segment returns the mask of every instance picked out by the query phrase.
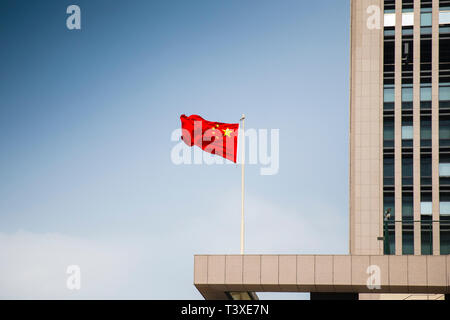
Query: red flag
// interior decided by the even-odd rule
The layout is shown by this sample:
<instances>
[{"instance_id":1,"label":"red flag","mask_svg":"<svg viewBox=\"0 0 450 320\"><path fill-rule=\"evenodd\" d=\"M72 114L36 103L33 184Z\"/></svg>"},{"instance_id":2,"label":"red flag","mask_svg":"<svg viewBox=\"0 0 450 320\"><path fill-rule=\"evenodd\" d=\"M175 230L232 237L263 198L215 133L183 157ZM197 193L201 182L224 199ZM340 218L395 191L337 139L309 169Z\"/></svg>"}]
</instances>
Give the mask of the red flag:
<instances>
[{"instance_id":1,"label":"red flag","mask_svg":"<svg viewBox=\"0 0 450 320\"><path fill-rule=\"evenodd\" d=\"M182 128L182 140L189 146L196 145L206 152L220 156L236 163L237 153L237 144L239 123L232 124L226 123L208 121L197 115L192 115L188 117L184 114L180 116Z\"/></svg>"}]
</instances>

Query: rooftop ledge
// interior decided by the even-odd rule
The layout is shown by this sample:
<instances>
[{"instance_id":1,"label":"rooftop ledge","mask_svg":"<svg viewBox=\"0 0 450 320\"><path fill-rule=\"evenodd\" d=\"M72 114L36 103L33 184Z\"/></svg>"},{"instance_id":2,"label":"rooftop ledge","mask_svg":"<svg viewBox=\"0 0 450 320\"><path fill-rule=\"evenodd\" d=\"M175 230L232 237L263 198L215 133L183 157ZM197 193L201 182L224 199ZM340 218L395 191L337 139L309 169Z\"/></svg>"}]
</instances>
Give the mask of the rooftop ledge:
<instances>
[{"instance_id":1,"label":"rooftop ledge","mask_svg":"<svg viewBox=\"0 0 450 320\"><path fill-rule=\"evenodd\" d=\"M217 299L224 300L230 297L230 292L277 292L352 293L433 293L446 294L450 293L450 256L404 256L344 255L194 255L194 284L205 299L212 300ZM369 279L374 280L379 279L380 288L368 288Z\"/></svg>"}]
</instances>

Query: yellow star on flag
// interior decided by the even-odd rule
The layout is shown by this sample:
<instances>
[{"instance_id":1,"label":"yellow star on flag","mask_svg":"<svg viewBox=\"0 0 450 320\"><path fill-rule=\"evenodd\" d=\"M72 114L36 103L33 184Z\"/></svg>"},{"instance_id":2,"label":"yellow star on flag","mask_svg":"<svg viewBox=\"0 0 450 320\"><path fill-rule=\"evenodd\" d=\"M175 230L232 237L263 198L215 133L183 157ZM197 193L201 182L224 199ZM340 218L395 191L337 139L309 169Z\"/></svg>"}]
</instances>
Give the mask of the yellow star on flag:
<instances>
[{"instance_id":1,"label":"yellow star on flag","mask_svg":"<svg viewBox=\"0 0 450 320\"><path fill-rule=\"evenodd\" d=\"M224 136L232 137L231 136L230 134L234 131L228 128L225 130L221 130L224 131Z\"/></svg>"}]
</instances>

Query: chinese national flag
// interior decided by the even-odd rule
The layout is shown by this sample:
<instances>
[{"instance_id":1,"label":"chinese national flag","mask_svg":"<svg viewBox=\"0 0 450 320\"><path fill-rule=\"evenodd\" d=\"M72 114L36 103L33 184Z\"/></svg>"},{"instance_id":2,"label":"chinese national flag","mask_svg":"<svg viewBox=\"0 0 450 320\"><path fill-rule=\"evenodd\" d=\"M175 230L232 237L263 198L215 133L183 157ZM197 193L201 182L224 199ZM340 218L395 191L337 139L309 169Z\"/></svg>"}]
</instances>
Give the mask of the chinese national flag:
<instances>
[{"instance_id":1,"label":"chinese national flag","mask_svg":"<svg viewBox=\"0 0 450 320\"><path fill-rule=\"evenodd\" d=\"M220 156L236 163L237 153L237 144L239 123L232 124L226 123L208 121L197 115L192 115L188 117L184 114L180 116L182 128L182 140L189 146L196 145L206 152Z\"/></svg>"}]
</instances>

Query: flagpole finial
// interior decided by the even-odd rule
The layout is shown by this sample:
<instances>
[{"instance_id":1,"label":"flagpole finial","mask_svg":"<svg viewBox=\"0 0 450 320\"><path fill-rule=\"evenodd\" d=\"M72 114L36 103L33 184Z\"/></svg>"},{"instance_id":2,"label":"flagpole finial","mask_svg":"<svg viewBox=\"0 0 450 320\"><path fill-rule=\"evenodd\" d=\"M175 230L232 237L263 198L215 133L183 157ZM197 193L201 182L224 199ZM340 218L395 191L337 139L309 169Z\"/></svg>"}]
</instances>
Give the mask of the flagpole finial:
<instances>
[{"instance_id":1,"label":"flagpole finial","mask_svg":"<svg viewBox=\"0 0 450 320\"><path fill-rule=\"evenodd\" d=\"M241 120L245 120L245 114L242 114L242 116L240 120L243 121Z\"/></svg>"}]
</instances>

